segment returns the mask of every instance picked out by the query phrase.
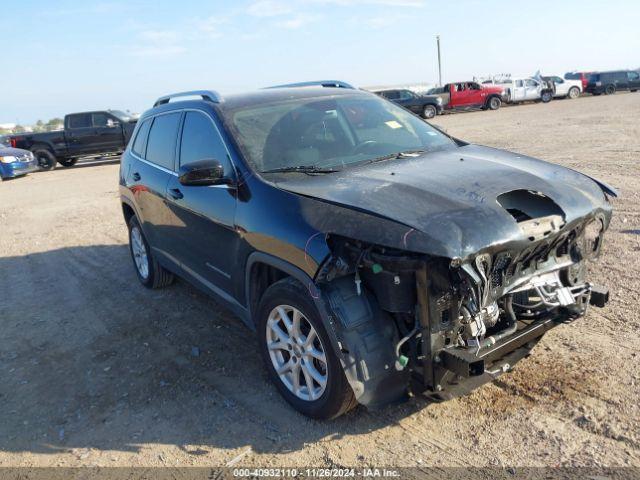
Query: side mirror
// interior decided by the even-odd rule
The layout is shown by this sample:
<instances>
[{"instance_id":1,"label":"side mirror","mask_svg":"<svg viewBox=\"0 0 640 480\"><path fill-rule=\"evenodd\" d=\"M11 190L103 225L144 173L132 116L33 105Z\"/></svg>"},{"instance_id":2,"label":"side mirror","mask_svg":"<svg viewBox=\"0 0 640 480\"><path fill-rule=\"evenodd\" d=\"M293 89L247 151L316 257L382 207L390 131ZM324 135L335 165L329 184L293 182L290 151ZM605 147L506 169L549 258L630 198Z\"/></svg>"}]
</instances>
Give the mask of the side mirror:
<instances>
[{"instance_id":1,"label":"side mirror","mask_svg":"<svg viewBox=\"0 0 640 480\"><path fill-rule=\"evenodd\" d=\"M214 159L207 159L194 162L181 167L178 173L180 184L187 186L204 186L228 184L230 179L224 177L224 170L220 162Z\"/></svg>"}]
</instances>

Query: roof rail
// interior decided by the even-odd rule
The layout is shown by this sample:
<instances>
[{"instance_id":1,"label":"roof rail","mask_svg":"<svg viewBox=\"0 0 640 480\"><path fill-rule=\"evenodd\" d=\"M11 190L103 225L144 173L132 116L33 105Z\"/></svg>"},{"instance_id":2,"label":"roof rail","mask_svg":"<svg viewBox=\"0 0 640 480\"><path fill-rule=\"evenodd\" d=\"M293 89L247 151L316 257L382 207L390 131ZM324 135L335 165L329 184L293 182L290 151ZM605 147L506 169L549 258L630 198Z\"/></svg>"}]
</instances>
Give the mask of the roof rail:
<instances>
[{"instance_id":1,"label":"roof rail","mask_svg":"<svg viewBox=\"0 0 640 480\"><path fill-rule=\"evenodd\" d=\"M266 89L285 88L312 87L338 88L353 89L357 89L349 83L339 80L319 80L317 81L312 81L302 82L287 84L265 87Z\"/></svg>"},{"instance_id":2,"label":"roof rail","mask_svg":"<svg viewBox=\"0 0 640 480\"><path fill-rule=\"evenodd\" d=\"M165 104L169 103L170 100L174 98L192 96L200 96L204 100L209 101L214 103L218 103L222 102L222 98L219 93L213 91L201 90L192 91L182 92L172 94L161 97L154 103L154 107Z\"/></svg>"}]
</instances>

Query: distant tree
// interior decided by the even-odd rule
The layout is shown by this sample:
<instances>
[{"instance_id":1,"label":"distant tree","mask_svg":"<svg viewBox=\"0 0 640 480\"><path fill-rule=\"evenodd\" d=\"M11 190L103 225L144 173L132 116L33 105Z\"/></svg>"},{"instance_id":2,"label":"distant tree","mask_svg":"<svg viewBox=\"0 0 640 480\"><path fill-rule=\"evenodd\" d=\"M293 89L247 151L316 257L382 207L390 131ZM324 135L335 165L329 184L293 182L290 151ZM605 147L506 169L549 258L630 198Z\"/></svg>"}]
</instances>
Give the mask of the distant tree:
<instances>
[{"instance_id":1,"label":"distant tree","mask_svg":"<svg viewBox=\"0 0 640 480\"><path fill-rule=\"evenodd\" d=\"M24 127L21 125L16 125L13 129L13 133L23 133L26 131Z\"/></svg>"},{"instance_id":2,"label":"distant tree","mask_svg":"<svg viewBox=\"0 0 640 480\"><path fill-rule=\"evenodd\" d=\"M45 125L43 121L41 120L37 120L36 124L34 126L34 132L43 132L45 129Z\"/></svg>"},{"instance_id":3,"label":"distant tree","mask_svg":"<svg viewBox=\"0 0 640 480\"><path fill-rule=\"evenodd\" d=\"M45 128L46 131L51 131L59 129L62 124L63 126L63 119L58 117L56 117L51 119L46 123Z\"/></svg>"}]
</instances>

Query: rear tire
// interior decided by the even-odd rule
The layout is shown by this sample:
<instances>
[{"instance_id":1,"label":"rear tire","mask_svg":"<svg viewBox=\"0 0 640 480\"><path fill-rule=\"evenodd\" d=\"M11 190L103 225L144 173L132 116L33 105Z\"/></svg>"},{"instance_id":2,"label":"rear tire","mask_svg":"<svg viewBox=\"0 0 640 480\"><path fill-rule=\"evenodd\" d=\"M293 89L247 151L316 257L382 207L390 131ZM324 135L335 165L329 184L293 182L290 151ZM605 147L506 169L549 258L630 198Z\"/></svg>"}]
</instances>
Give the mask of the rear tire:
<instances>
[{"instance_id":1,"label":"rear tire","mask_svg":"<svg viewBox=\"0 0 640 480\"><path fill-rule=\"evenodd\" d=\"M53 153L44 147L35 147L32 152L38 161L39 168L44 171L48 171L52 170L56 168L57 160Z\"/></svg>"},{"instance_id":2,"label":"rear tire","mask_svg":"<svg viewBox=\"0 0 640 480\"><path fill-rule=\"evenodd\" d=\"M279 392L290 405L301 413L312 418L325 420L338 417L353 408L357 403L323 323L307 288L292 278L285 278L271 285L261 298L257 312L256 323L258 331L259 348L269 375ZM306 340L312 339L311 344L307 345ZM281 369L279 374L275 368ZM323 357L324 361L317 359Z\"/></svg>"},{"instance_id":3,"label":"rear tire","mask_svg":"<svg viewBox=\"0 0 640 480\"><path fill-rule=\"evenodd\" d=\"M437 113L437 110L435 106L431 105L425 105L422 114L423 118L427 119L431 119L436 117Z\"/></svg>"},{"instance_id":4,"label":"rear tire","mask_svg":"<svg viewBox=\"0 0 640 480\"><path fill-rule=\"evenodd\" d=\"M74 158L70 159L66 159L58 160L58 163L65 167L69 167L73 166L77 163L78 159L77 158Z\"/></svg>"},{"instance_id":5,"label":"rear tire","mask_svg":"<svg viewBox=\"0 0 640 480\"><path fill-rule=\"evenodd\" d=\"M498 110L501 106L502 102L500 98L496 97L491 97L488 102L488 108L491 110Z\"/></svg>"},{"instance_id":6,"label":"rear tire","mask_svg":"<svg viewBox=\"0 0 640 480\"><path fill-rule=\"evenodd\" d=\"M129 243L130 251L136 273L140 282L147 288L152 289L157 289L165 287L174 282L174 275L159 264L152 254L141 227L135 215L130 218L128 225L129 231Z\"/></svg>"},{"instance_id":7,"label":"rear tire","mask_svg":"<svg viewBox=\"0 0 640 480\"><path fill-rule=\"evenodd\" d=\"M578 87L571 87L568 92L567 98L572 99L578 98L580 95L580 91Z\"/></svg>"},{"instance_id":8,"label":"rear tire","mask_svg":"<svg viewBox=\"0 0 640 480\"><path fill-rule=\"evenodd\" d=\"M616 87L613 85L608 85L606 88L604 93L607 95L610 95L615 94L616 90Z\"/></svg>"}]
</instances>

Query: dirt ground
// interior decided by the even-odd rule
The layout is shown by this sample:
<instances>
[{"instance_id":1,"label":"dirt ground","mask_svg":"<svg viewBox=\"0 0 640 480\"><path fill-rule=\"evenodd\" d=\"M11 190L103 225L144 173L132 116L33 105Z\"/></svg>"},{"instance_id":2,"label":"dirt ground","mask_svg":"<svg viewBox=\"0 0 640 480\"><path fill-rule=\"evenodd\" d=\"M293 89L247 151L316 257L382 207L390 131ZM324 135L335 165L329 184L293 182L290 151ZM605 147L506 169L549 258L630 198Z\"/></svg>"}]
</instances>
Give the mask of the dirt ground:
<instances>
[{"instance_id":1,"label":"dirt ground","mask_svg":"<svg viewBox=\"0 0 640 480\"><path fill-rule=\"evenodd\" d=\"M164 291L149 291L138 285L127 248L127 236L117 196L118 163L80 164L73 168L40 173L0 183L0 466L222 466L229 463L244 466L640 466L640 316L636 297L640 292L640 93L586 98L504 108L498 111L441 116L434 121L453 135L477 143L513 150L583 171L615 186L621 193L601 258L591 269L591 280L610 286L613 301L603 310L592 308L584 319L554 329L514 371L462 398L436 405L421 398L373 412L360 407L334 422L316 422L298 415L281 399L262 368L253 334L229 313L182 281Z\"/></svg>"}]
</instances>

